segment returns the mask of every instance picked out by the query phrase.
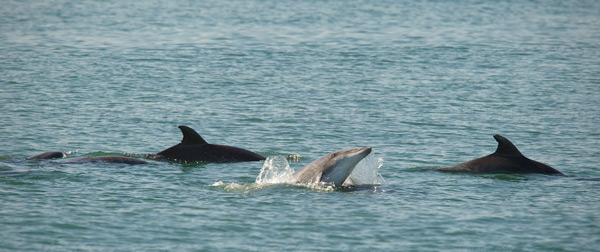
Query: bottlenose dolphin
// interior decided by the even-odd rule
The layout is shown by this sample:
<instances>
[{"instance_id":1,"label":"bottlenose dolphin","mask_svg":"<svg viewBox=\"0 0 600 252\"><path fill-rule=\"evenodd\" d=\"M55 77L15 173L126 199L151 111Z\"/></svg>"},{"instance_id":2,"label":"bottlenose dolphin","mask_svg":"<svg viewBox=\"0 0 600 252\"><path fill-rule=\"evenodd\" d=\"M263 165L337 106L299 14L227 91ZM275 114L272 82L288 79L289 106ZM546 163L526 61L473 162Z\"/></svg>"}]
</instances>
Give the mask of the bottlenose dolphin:
<instances>
[{"instance_id":1,"label":"bottlenose dolphin","mask_svg":"<svg viewBox=\"0 0 600 252\"><path fill-rule=\"evenodd\" d=\"M87 157L75 158L66 162L67 163L74 163L93 162L114 163L128 164L132 165L139 164L146 164L147 162L136 158L121 156L85 156Z\"/></svg>"},{"instance_id":2,"label":"bottlenose dolphin","mask_svg":"<svg viewBox=\"0 0 600 252\"><path fill-rule=\"evenodd\" d=\"M498 143L497 151L489 155L462 163L450 167L438 169L441 171L460 172L487 173L492 173L523 174L530 173L551 174L564 175L563 173L545 164L528 158L523 155L512 142L505 138L497 134L493 136Z\"/></svg>"},{"instance_id":3,"label":"bottlenose dolphin","mask_svg":"<svg viewBox=\"0 0 600 252\"><path fill-rule=\"evenodd\" d=\"M232 162L255 161L265 160L265 157L245 149L231 146L211 144L207 143L196 131L186 126L178 126L184 136L180 143L155 154L159 157L163 157L169 160L179 162Z\"/></svg>"},{"instance_id":4,"label":"bottlenose dolphin","mask_svg":"<svg viewBox=\"0 0 600 252\"><path fill-rule=\"evenodd\" d=\"M33 160L52 159L63 158L67 156L67 153L56 151L52 151L50 152L46 152L30 157L26 159L29 160Z\"/></svg>"},{"instance_id":5,"label":"bottlenose dolphin","mask_svg":"<svg viewBox=\"0 0 600 252\"><path fill-rule=\"evenodd\" d=\"M132 164L146 164L147 162L136 158L121 156L87 156L83 157L70 159L64 163L74 164L72 163L92 162L117 163ZM67 157L67 153L55 151L50 152L45 152L25 159L30 160L56 159Z\"/></svg>"},{"instance_id":6,"label":"bottlenose dolphin","mask_svg":"<svg viewBox=\"0 0 600 252\"><path fill-rule=\"evenodd\" d=\"M361 149L346 149L330 153L312 162L293 174L293 181L297 183L302 183L304 184L320 182L326 182L333 183L337 186L341 186L359 162L369 154L371 153L372 147L365 147Z\"/></svg>"}]
</instances>

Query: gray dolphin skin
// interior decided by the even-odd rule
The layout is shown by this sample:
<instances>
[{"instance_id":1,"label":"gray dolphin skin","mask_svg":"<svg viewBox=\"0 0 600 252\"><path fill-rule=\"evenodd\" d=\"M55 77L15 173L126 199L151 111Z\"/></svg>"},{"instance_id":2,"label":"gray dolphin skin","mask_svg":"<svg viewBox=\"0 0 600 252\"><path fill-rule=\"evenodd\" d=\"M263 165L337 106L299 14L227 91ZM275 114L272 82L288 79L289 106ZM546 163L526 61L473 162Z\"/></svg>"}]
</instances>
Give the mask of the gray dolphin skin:
<instances>
[{"instance_id":1,"label":"gray dolphin skin","mask_svg":"<svg viewBox=\"0 0 600 252\"><path fill-rule=\"evenodd\" d=\"M372 147L366 147L359 149L346 149L330 153L312 162L293 174L293 182L305 184L320 182L326 182L333 183L337 186L342 186L344 182L354 169L359 162L372 152Z\"/></svg>"},{"instance_id":2,"label":"gray dolphin skin","mask_svg":"<svg viewBox=\"0 0 600 252\"><path fill-rule=\"evenodd\" d=\"M115 163L132 164L146 164L147 162L136 158L120 156L85 156L87 157L74 158L67 161L64 163L72 163L93 162ZM37 160L54 159L58 159L67 157L67 153L55 151L50 152L46 152L27 158L27 160Z\"/></svg>"},{"instance_id":3,"label":"gray dolphin skin","mask_svg":"<svg viewBox=\"0 0 600 252\"><path fill-rule=\"evenodd\" d=\"M74 163L95 162L109 163L126 164L132 165L141 164L146 164L147 162L136 158L121 156L87 156L85 157L77 158L67 161L67 163Z\"/></svg>"},{"instance_id":4,"label":"gray dolphin skin","mask_svg":"<svg viewBox=\"0 0 600 252\"><path fill-rule=\"evenodd\" d=\"M236 147L223 145L209 144L194 130L186 126L178 126L184 136L180 143L155 154L159 157L162 157L175 162L233 162L256 161L265 160L265 157L248 150Z\"/></svg>"},{"instance_id":5,"label":"gray dolphin skin","mask_svg":"<svg viewBox=\"0 0 600 252\"><path fill-rule=\"evenodd\" d=\"M66 153L57 151L52 151L50 152L46 152L30 157L26 159L29 160L36 160L53 159L64 158L68 155Z\"/></svg>"},{"instance_id":6,"label":"gray dolphin skin","mask_svg":"<svg viewBox=\"0 0 600 252\"><path fill-rule=\"evenodd\" d=\"M458 172L487 173L518 174L536 173L543 174L549 174L564 175L563 173L543 163L525 157L517 148L514 144L504 137L496 134L494 137L498 143L497 151L489 155L462 163L461 163L451 167L437 169L441 171Z\"/></svg>"}]
</instances>

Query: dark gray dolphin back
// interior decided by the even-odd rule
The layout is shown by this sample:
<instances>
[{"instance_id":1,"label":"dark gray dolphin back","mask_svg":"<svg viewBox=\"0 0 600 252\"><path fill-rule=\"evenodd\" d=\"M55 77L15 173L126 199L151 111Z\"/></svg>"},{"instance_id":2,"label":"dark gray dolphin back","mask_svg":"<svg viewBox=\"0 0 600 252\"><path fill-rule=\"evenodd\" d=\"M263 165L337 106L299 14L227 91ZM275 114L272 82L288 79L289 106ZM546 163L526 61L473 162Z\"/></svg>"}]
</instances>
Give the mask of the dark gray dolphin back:
<instances>
[{"instance_id":1,"label":"dark gray dolphin back","mask_svg":"<svg viewBox=\"0 0 600 252\"><path fill-rule=\"evenodd\" d=\"M131 157L119 156L88 156L84 157L78 158L71 160L70 160L66 163L74 163L95 162L109 163L126 164L132 165L141 164L147 164L147 162L136 158Z\"/></svg>"},{"instance_id":2,"label":"dark gray dolphin back","mask_svg":"<svg viewBox=\"0 0 600 252\"><path fill-rule=\"evenodd\" d=\"M189 145L204 144L208 144L196 131L191 128L182 125L177 127L182 131L183 137L183 138L180 144Z\"/></svg>"},{"instance_id":3,"label":"dark gray dolphin back","mask_svg":"<svg viewBox=\"0 0 600 252\"><path fill-rule=\"evenodd\" d=\"M493 138L498 142L498 146L495 152L489 155L472 160L450 167L438 169L442 171L461 172L484 173L495 173L522 174L529 173L552 174L564 175L559 171L545 164L528 158L523 155L513 143L503 136L496 134Z\"/></svg>"},{"instance_id":4,"label":"dark gray dolphin back","mask_svg":"<svg viewBox=\"0 0 600 252\"><path fill-rule=\"evenodd\" d=\"M265 160L265 157L250 151L240 148L231 146L211 144L207 143L196 131L189 127L181 125L177 127L181 130L183 137L180 143L155 154L159 157L165 158L172 161L181 162L233 162L254 161Z\"/></svg>"},{"instance_id":5,"label":"dark gray dolphin back","mask_svg":"<svg viewBox=\"0 0 600 252\"><path fill-rule=\"evenodd\" d=\"M30 157L26 159L29 160L35 160L52 159L63 158L67 156L66 153L58 151L52 151L50 152L46 152Z\"/></svg>"}]
</instances>

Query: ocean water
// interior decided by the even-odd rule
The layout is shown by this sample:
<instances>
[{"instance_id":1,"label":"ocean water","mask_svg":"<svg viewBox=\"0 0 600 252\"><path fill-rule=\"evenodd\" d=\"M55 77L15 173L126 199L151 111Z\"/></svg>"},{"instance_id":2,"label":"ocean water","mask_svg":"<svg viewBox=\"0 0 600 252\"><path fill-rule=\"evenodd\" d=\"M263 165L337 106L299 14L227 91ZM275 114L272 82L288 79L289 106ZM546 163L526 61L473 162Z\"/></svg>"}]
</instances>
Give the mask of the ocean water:
<instances>
[{"instance_id":1,"label":"ocean water","mask_svg":"<svg viewBox=\"0 0 600 252\"><path fill-rule=\"evenodd\" d=\"M598 1L132 1L5 0L0 6L0 251L129 251L133 250L224 251L600 251L600 5ZM55 161L24 161L29 156L52 150L71 152L70 157L93 155L122 155L138 157L160 151L181 141L180 124L195 128L208 142L242 147L269 157L268 161L225 164L183 164L155 161L136 166L92 163L68 164ZM525 155L560 170L569 176L451 174L429 170L436 167L448 166L492 153L496 147L492 134L500 134L511 140ZM364 173L353 176L365 186L349 189L285 184L285 176L331 151L372 146L374 151L359 166Z\"/></svg>"}]
</instances>

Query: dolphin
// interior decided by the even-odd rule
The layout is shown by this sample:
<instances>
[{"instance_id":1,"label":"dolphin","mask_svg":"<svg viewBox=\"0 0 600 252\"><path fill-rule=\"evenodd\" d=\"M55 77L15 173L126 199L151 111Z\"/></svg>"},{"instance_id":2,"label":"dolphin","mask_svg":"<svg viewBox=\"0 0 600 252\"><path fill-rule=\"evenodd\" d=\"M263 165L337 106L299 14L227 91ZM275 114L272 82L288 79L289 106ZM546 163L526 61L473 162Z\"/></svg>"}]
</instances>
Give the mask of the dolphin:
<instances>
[{"instance_id":1,"label":"dolphin","mask_svg":"<svg viewBox=\"0 0 600 252\"><path fill-rule=\"evenodd\" d=\"M130 157L118 156L88 156L84 157L71 159L64 163L69 163L96 162L114 163L135 164L146 164L147 162L142 160ZM65 158L68 154L63 152L55 151L45 152L25 159L28 160L35 160L54 159Z\"/></svg>"},{"instance_id":2,"label":"dolphin","mask_svg":"<svg viewBox=\"0 0 600 252\"><path fill-rule=\"evenodd\" d=\"M37 160L50 159L65 158L67 155L68 154L63 152L57 151L53 151L49 152L45 152L25 159L30 160Z\"/></svg>"},{"instance_id":3,"label":"dolphin","mask_svg":"<svg viewBox=\"0 0 600 252\"><path fill-rule=\"evenodd\" d=\"M165 158L172 161L181 162L233 162L256 161L265 160L265 157L248 150L236 147L223 145L209 144L194 130L186 126L178 126L184 136L180 143L157 153L156 156Z\"/></svg>"},{"instance_id":4,"label":"dolphin","mask_svg":"<svg viewBox=\"0 0 600 252\"><path fill-rule=\"evenodd\" d=\"M332 183L336 186L341 186L354 169L357 164L364 158L371 153L372 149L371 147L366 147L359 149L346 149L330 153L316 160L294 173L292 181L296 183L302 183L304 184L320 182L325 182Z\"/></svg>"},{"instance_id":5,"label":"dolphin","mask_svg":"<svg viewBox=\"0 0 600 252\"><path fill-rule=\"evenodd\" d=\"M529 159L522 154L513 143L501 135L495 134L493 136L498 143L497 151L489 155L452 166L453 167L440 168L439 171L460 172L487 173L521 174L534 173L564 175L563 173L547 165L537 161Z\"/></svg>"},{"instance_id":6,"label":"dolphin","mask_svg":"<svg viewBox=\"0 0 600 252\"><path fill-rule=\"evenodd\" d=\"M84 156L86 157L76 158L68 161L65 163L73 163L94 162L113 163L128 164L132 165L141 164L146 164L147 162L136 158L121 156Z\"/></svg>"}]
</instances>

